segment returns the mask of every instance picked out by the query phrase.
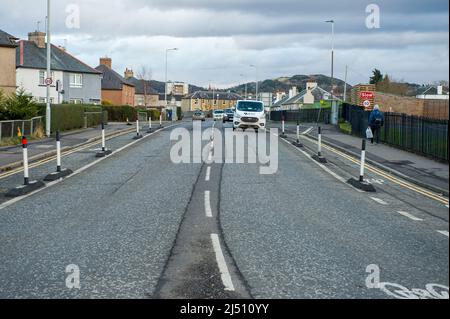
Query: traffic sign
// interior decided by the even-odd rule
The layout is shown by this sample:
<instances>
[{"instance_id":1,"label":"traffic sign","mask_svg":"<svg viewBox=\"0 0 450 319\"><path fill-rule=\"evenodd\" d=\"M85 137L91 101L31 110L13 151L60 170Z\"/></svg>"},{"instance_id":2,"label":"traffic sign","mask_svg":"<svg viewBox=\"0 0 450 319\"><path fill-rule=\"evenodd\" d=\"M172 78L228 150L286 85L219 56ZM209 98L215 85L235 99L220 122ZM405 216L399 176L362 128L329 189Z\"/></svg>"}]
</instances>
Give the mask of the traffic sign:
<instances>
[{"instance_id":1,"label":"traffic sign","mask_svg":"<svg viewBox=\"0 0 450 319\"><path fill-rule=\"evenodd\" d=\"M46 86L47 85L51 85L53 83L52 78L46 78L45 81Z\"/></svg>"},{"instance_id":2,"label":"traffic sign","mask_svg":"<svg viewBox=\"0 0 450 319\"><path fill-rule=\"evenodd\" d=\"M374 92L367 91L364 91L360 92L360 98L363 100L369 100L374 99Z\"/></svg>"},{"instance_id":3,"label":"traffic sign","mask_svg":"<svg viewBox=\"0 0 450 319\"><path fill-rule=\"evenodd\" d=\"M363 106L366 107L370 107L371 104L369 100L365 100L363 103Z\"/></svg>"}]
</instances>

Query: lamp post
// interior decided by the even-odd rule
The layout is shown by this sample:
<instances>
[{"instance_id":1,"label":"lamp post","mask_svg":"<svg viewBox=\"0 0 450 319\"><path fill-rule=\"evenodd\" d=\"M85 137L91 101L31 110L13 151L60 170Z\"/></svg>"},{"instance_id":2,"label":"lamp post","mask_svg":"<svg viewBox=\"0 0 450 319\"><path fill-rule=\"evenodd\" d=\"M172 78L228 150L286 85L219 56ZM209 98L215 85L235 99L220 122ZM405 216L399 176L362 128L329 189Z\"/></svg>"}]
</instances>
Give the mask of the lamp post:
<instances>
[{"instance_id":1,"label":"lamp post","mask_svg":"<svg viewBox=\"0 0 450 319\"><path fill-rule=\"evenodd\" d=\"M252 65L249 66L255 68L255 82L256 86L255 91L256 95L255 96L255 100L259 101L258 94L258 70L257 66L252 64Z\"/></svg>"},{"instance_id":2,"label":"lamp post","mask_svg":"<svg viewBox=\"0 0 450 319\"><path fill-rule=\"evenodd\" d=\"M51 78L51 46L50 23L50 0L47 0L47 31L46 29L47 35L47 62L46 86L46 136L49 137L51 133L51 114L50 93L50 89L51 83L47 81L47 79Z\"/></svg>"},{"instance_id":3,"label":"lamp post","mask_svg":"<svg viewBox=\"0 0 450 319\"><path fill-rule=\"evenodd\" d=\"M167 82L168 64L168 52L171 51L176 51L179 49L177 48L169 48L171 49L166 49L165 56L165 90L165 108L167 108ZM173 119L173 115L172 113L172 117Z\"/></svg>"},{"instance_id":4,"label":"lamp post","mask_svg":"<svg viewBox=\"0 0 450 319\"><path fill-rule=\"evenodd\" d=\"M331 41L331 91L332 97L333 99L334 91L334 22L335 24L334 20L329 20L324 22L329 23L331 23L332 28Z\"/></svg>"},{"instance_id":5,"label":"lamp post","mask_svg":"<svg viewBox=\"0 0 450 319\"><path fill-rule=\"evenodd\" d=\"M337 102L334 98L334 24L334 20L329 20L325 22L327 23L331 23L332 28L331 39L331 101L332 105L331 116L330 120L331 124L336 125L338 124L338 109Z\"/></svg>"},{"instance_id":6,"label":"lamp post","mask_svg":"<svg viewBox=\"0 0 450 319\"><path fill-rule=\"evenodd\" d=\"M243 79L243 80L245 83L245 93L244 97L246 98L244 98L246 101L247 97L247 81L245 80L245 76L244 74L240 74L240 75Z\"/></svg>"}]
</instances>

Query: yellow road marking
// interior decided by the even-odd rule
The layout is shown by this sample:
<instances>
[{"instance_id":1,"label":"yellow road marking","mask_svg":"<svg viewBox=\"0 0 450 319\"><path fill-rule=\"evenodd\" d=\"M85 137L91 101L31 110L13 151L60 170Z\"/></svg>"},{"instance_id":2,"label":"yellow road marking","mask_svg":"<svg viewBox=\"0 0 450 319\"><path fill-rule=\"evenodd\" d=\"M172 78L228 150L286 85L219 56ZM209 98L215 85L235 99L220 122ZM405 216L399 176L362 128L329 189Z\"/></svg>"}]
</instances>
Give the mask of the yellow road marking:
<instances>
[{"instance_id":1,"label":"yellow road marking","mask_svg":"<svg viewBox=\"0 0 450 319\"><path fill-rule=\"evenodd\" d=\"M93 141L83 145L81 145L73 149L64 151L61 152L61 157L63 157L85 149L101 143L101 140L96 140L98 141ZM47 163L55 160L57 155L53 155L49 157L35 162L29 165L29 168L33 168ZM14 175L23 171L23 167L22 166L15 169L0 174L0 179L3 179L10 176ZM130 133L131 129L126 131L113 134L106 138L106 140L107 140L123 135Z\"/></svg>"},{"instance_id":2,"label":"yellow road marking","mask_svg":"<svg viewBox=\"0 0 450 319\"><path fill-rule=\"evenodd\" d=\"M392 182L411 190L421 194L444 204L447 205L449 204L449 200L446 198L438 194L417 186L410 183L389 175L381 170L371 165L366 163L366 169L391 181ZM356 164L360 164L360 161L353 158L353 157L325 144L322 144L322 147L331 151L339 155ZM317 144L317 141L307 136L303 136L312 141Z\"/></svg>"}]
</instances>

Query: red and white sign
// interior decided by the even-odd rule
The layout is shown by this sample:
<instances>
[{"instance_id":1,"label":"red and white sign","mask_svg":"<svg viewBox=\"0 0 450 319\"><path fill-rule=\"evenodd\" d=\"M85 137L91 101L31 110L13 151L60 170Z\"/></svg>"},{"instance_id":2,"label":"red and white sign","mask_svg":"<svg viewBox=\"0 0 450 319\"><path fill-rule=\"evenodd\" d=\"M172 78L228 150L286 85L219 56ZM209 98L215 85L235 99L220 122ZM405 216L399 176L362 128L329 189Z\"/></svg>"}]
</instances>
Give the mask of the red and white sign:
<instances>
[{"instance_id":1,"label":"red and white sign","mask_svg":"<svg viewBox=\"0 0 450 319\"><path fill-rule=\"evenodd\" d=\"M52 78L46 78L44 82L46 85L52 85L53 81L52 82Z\"/></svg>"},{"instance_id":2,"label":"red and white sign","mask_svg":"<svg viewBox=\"0 0 450 319\"><path fill-rule=\"evenodd\" d=\"M366 100L363 102L363 106L367 108L371 106L370 100Z\"/></svg>"},{"instance_id":3,"label":"red and white sign","mask_svg":"<svg viewBox=\"0 0 450 319\"><path fill-rule=\"evenodd\" d=\"M369 100L374 99L375 95L374 96L374 92L366 91L362 91L361 93L360 91L360 96L361 100Z\"/></svg>"}]
</instances>

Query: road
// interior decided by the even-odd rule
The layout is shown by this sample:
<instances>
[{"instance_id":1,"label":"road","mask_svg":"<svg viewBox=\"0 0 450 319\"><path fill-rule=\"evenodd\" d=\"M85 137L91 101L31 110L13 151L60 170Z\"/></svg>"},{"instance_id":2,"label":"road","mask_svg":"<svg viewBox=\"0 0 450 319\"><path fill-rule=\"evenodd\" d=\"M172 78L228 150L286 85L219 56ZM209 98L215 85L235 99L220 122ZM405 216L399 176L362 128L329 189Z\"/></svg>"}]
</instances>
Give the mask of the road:
<instances>
[{"instance_id":1,"label":"road","mask_svg":"<svg viewBox=\"0 0 450 319\"><path fill-rule=\"evenodd\" d=\"M448 291L448 208L444 198L437 200L379 176L374 172L369 172L367 178L380 181L376 193L361 193L344 182L349 177L358 173L358 165L328 150L323 151L331 162L322 166L310 158L315 143L305 139L305 149L297 149L289 141L276 137L278 144L278 169L275 174L260 175L260 163L172 163L170 153L175 141L170 141L170 132L177 127L192 132L192 122L185 121L152 133L137 141L132 141L130 134L112 138L107 145L117 151L105 159L95 160L98 145L63 156L63 165L74 170L76 174L25 197L12 200L0 196L0 298L394 298L392 291L402 289L404 296L413 297L412 289ZM80 273L80 288L66 287L67 265L76 265ZM21 183L21 174L0 177L0 194ZM44 163L31 169L32 178L40 179L53 169L54 163ZM381 286L371 287L366 286L368 271L379 268ZM212 126L222 132L231 125L208 121L202 125L206 136L212 135ZM202 141L206 150L216 150L220 142L217 132L213 141ZM270 133L260 132L259 137L269 140ZM249 150L256 152L255 147L250 145Z\"/></svg>"}]
</instances>

